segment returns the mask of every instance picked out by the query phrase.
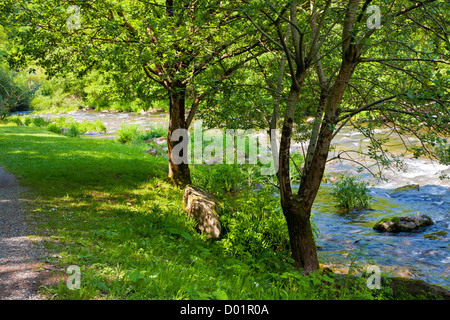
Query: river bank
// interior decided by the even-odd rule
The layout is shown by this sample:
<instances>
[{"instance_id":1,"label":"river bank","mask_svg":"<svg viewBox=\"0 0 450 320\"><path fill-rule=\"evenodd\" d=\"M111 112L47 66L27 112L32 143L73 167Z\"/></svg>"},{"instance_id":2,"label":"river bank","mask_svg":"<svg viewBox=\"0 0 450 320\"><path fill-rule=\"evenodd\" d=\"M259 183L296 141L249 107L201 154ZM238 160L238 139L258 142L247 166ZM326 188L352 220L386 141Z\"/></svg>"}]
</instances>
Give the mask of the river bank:
<instances>
[{"instance_id":1,"label":"river bank","mask_svg":"<svg viewBox=\"0 0 450 320\"><path fill-rule=\"evenodd\" d=\"M441 165L428 159L414 159L410 157L406 159L406 171L385 171L385 181L378 181L367 172L358 170L359 166L355 162L334 160L329 165L326 172L327 182L323 183L313 208L313 220L321 234L317 239L320 261L338 270L348 270L352 267L351 263L361 265L374 264L380 266L385 274L421 279L450 289L450 239L448 234L436 239L426 238L429 233L450 231L450 197L449 180L443 180L438 177L448 172L450 167ZM355 175L372 183L371 193L374 199L371 210L342 214L330 201L329 192L333 184L331 180L341 174L348 175ZM91 135L89 139L113 138L123 123L135 123L145 128L167 124L167 115L163 113L154 115L139 115L128 113L105 113L89 111L47 116L71 116L77 121L89 120L94 121L99 119L103 121L108 129L106 134ZM387 234L373 230L373 224L381 218L393 215L400 216L425 213L433 219L435 225L413 233ZM358 132L344 129L335 139L330 157L341 150L361 149L367 146L367 139ZM420 190L404 193L399 196L392 196L392 189L408 184L419 184ZM298 151L300 144L294 144L293 149ZM380 129L379 134L387 133ZM363 161L362 157L355 160ZM393 144L399 144L394 139ZM396 149L400 153L400 146Z\"/></svg>"}]
</instances>

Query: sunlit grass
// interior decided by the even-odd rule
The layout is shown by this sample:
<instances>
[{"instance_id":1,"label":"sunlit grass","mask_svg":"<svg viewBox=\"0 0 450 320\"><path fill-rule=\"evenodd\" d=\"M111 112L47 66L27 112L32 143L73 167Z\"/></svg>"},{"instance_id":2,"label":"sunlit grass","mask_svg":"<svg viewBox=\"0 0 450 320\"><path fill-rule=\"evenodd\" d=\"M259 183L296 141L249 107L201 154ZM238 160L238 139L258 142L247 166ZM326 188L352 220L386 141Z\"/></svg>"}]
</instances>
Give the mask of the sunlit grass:
<instances>
[{"instance_id":1,"label":"sunlit grass","mask_svg":"<svg viewBox=\"0 0 450 320\"><path fill-rule=\"evenodd\" d=\"M288 263L269 251L260 257L234 257L225 253L222 246L195 231L195 222L187 218L182 207L182 191L166 183L167 169L167 160L145 154L145 145L123 145L118 142L66 137L49 133L40 128L0 126L0 164L20 178L21 183L29 187L29 196L32 200L28 209L38 224L36 235L44 236L49 256L41 257L63 271L70 265L80 266L82 274L81 290L68 290L63 273L59 285L40 288L49 298L62 299L345 299L354 298L371 299L375 297L363 286L337 287L331 277L323 278L319 273L305 278Z\"/></svg>"}]
</instances>

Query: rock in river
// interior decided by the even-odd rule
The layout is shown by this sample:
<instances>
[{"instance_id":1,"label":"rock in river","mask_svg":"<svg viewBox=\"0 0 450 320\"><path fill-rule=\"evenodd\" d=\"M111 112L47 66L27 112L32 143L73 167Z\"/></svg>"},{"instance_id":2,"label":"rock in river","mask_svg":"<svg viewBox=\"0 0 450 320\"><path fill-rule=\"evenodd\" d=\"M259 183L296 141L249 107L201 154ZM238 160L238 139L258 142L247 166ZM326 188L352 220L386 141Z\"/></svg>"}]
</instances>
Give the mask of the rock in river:
<instances>
[{"instance_id":1,"label":"rock in river","mask_svg":"<svg viewBox=\"0 0 450 320\"><path fill-rule=\"evenodd\" d=\"M385 232L409 232L414 231L420 228L432 225L434 223L430 217L426 215L410 215L412 216L400 217L396 217L387 220L383 219L376 223L373 228L378 231Z\"/></svg>"}]
</instances>

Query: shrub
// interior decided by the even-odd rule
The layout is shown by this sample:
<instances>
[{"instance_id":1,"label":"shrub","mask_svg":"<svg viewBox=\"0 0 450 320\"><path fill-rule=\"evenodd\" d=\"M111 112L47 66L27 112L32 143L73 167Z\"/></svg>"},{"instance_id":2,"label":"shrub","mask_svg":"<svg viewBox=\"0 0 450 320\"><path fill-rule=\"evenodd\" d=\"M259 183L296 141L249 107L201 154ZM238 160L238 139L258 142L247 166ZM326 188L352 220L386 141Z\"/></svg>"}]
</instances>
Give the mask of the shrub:
<instances>
[{"instance_id":1,"label":"shrub","mask_svg":"<svg viewBox=\"0 0 450 320\"><path fill-rule=\"evenodd\" d=\"M62 131L61 130L56 124L52 123L47 126L47 130L49 130L51 132L58 134Z\"/></svg>"},{"instance_id":2,"label":"shrub","mask_svg":"<svg viewBox=\"0 0 450 320\"><path fill-rule=\"evenodd\" d=\"M202 165L192 166L193 174L193 184L200 186L208 190L214 194L219 195L225 192L229 192L236 191L247 185L246 176L244 172L239 165L225 164L227 165Z\"/></svg>"},{"instance_id":3,"label":"shrub","mask_svg":"<svg viewBox=\"0 0 450 320\"><path fill-rule=\"evenodd\" d=\"M99 132L106 132L107 130L107 129L103 122L99 120L96 120L94 124L95 126L94 131Z\"/></svg>"},{"instance_id":4,"label":"shrub","mask_svg":"<svg viewBox=\"0 0 450 320\"><path fill-rule=\"evenodd\" d=\"M46 127L50 122L41 117L36 117L31 120L32 125L38 127ZM26 119L28 118L25 118L25 121L28 121ZM27 125L26 122L25 123L25 125Z\"/></svg>"},{"instance_id":5,"label":"shrub","mask_svg":"<svg viewBox=\"0 0 450 320\"><path fill-rule=\"evenodd\" d=\"M138 143L141 143L149 139L164 137L165 139L167 136L167 129L164 127L153 127L143 132L139 132L135 137L133 140Z\"/></svg>"},{"instance_id":6,"label":"shrub","mask_svg":"<svg viewBox=\"0 0 450 320\"><path fill-rule=\"evenodd\" d=\"M18 126L22 126L23 124L21 117L17 116L11 116L5 119L10 123L14 123Z\"/></svg>"},{"instance_id":7,"label":"shrub","mask_svg":"<svg viewBox=\"0 0 450 320\"><path fill-rule=\"evenodd\" d=\"M32 122L32 121L31 117L24 117L23 120L24 125L26 126L30 126Z\"/></svg>"},{"instance_id":8,"label":"shrub","mask_svg":"<svg viewBox=\"0 0 450 320\"><path fill-rule=\"evenodd\" d=\"M332 196L337 203L337 206L348 211L358 209L366 209L370 208L371 195L369 193L368 183L359 181L354 177L348 176L343 179L343 180L336 182L331 193Z\"/></svg>"},{"instance_id":9,"label":"shrub","mask_svg":"<svg viewBox=\"0 0 450 320\"><path fill-rule=\"evenodd\" d=\"M60 117L58 118L52 118L51 123L47 121L47 129L52 132L57 133L61 133L63 128L68 128L68 132L64 135L75 137L79 136L83 134L88 131L105 132L106 128L104 124L99 120L94 122L90 121L76 122L73 118L69 117Z\"/></svg>"},{"instance_id":10,"label":"shrub","mask_svg":"<svg viewBox=\"0 0 450 320\"><path fill-rule=\"evenodd\" d=\"M71 137L77 137L81 135L81 133L77 126L75 124L71 126L68 131L66 135L70 136Z\"/></svg>"},{"instance_id":11,"label":"shrub","mask_svg":"<svg viewBox=\"0 0 450 320\"><path fill-rule=\"evenodd\" d=\"M121 143L125 143L130 142L136 138L140 133L140 131L138 125L134 124L124 124L126 125L122 125L118 131L118 136L119 134L118 141Z\"/></svg>"},{"instance_id":12,"label":"shrub","mask_svg":"<svg viewBox=\"0 0 450 320\"><path fill-rule=\"evenodd\" d=\"M289 247L289 240L287 226L285 219L282 213L278 197L273 195L273 190L269 188L262 190L256 194L250 190L248 194L243 194L240 198L236 199L229 198L224 200L223 209L220 214L220 219L224 234L224 238L220 241L225 250L229 253L236 256L247 255L253 257L258 257L264 252L279 252L286 251Z\"/></svg>"}]
</instances>

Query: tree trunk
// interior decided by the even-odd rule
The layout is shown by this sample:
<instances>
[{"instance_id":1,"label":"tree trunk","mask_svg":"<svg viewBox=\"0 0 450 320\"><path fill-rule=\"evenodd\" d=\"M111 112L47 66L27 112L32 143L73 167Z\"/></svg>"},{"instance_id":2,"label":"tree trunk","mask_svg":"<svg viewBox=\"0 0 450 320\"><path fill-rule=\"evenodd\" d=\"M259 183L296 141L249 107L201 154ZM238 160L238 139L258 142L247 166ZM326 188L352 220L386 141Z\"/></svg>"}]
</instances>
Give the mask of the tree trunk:
<instances>
[{"instance_id":1,"label":"tree trunk","mask_svg":"<svg viewBox=\"0 0 450 320\"><path fill-rule=\"evenodd\" d=\"M280 194L282 210L287 222L292 256L294 260L294 266L298 268L302 268L305 274L315 271L319 266L315 242L310 221L310 208L305 208L299 198L292 194L289 169L290 147L293 125L293 116L296 104L297 104L300 91L297 87L292 86L289 94L282 132L280 145L278 178L280 186ZM298 79L303 80L303 78Z\"/></svg>"},{"instance_id":2,"label":"tree trunk","mask_svg":"<svg viewBox=\"0 0 450 320\"><path fill-rule=\"evenodd\" d=\"M185 118L185 99L186 87L179 84L173 87L170 91L170 113L168 137L168 146L169 170L168 177L170 182L179 186L184 186L191 183L191 180L189 166L187 162L188 154L179 154L178 156L187 160L180 163L174 161L172 152L175 146L183 142L181 137L179 141L172 141L172 135L175 130L180 129L187 129ZM182 152L187 152L187 148L181 148Z\"/></svg>"},{"instance_id":3,"label":"tree trunk","mask_svg":"<svg viewBox=\"0 0 450 320\"><path fill-rule=\"evenodd\" d=\"M295 199L286 201L283 207L283 212L286 218L290 240L291 251L294 261L294 266L298 268L302 268L304 274L308 274L318 269L319 265L317 254L315 241L310 220L310 210L306 212L301 208L301 202L299 202Z\"/></svg>"}]
</instances>

